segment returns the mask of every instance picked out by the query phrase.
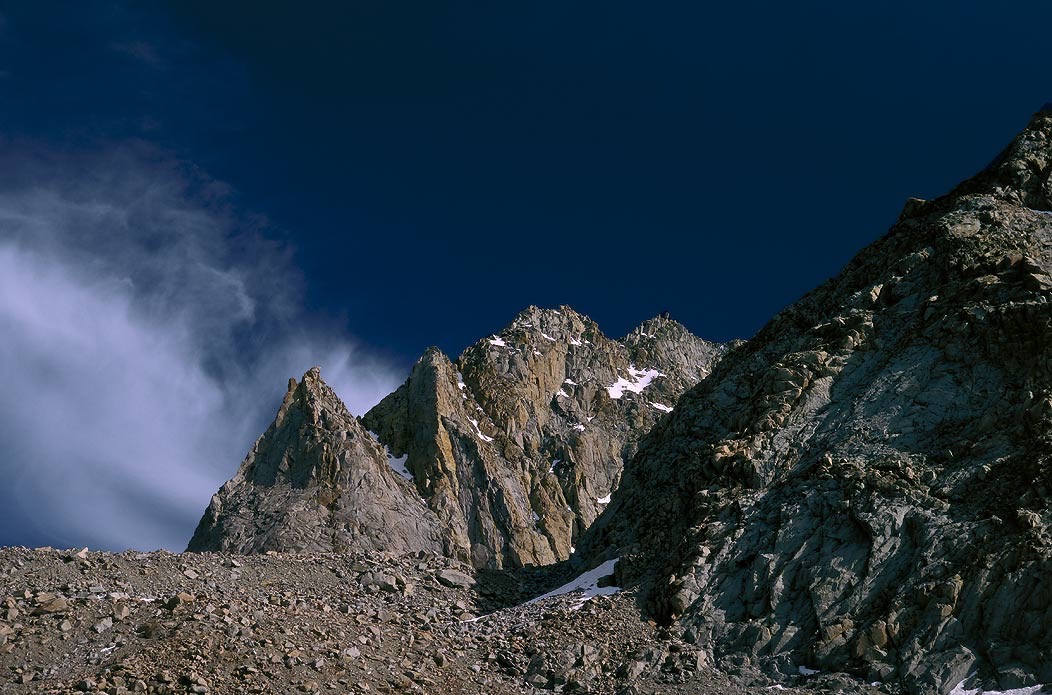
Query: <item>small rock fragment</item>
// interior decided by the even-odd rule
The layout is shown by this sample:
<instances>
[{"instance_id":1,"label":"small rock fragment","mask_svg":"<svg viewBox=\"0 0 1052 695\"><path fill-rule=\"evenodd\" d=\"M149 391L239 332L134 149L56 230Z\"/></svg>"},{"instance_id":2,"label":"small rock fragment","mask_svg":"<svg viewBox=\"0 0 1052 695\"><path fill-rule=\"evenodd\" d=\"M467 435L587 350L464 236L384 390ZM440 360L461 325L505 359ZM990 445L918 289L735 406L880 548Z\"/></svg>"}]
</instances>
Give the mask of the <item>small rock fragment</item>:
<instances>
[{"instance_id":1,"label":"small rock fragment","mask_svg":"<svg viewBox=\"0 0 1052 695\"><path fill-rule=\"evenodd\" d=\"M451 569L442 569L436 575L436 579L442 584L451 588L469 588L475 585L475 580L470 576L462 572Z\"/></svg>"},{"instance_id":2,"label":"small rock fragment","mask_svg":"<svg viewBox=\"0 0 1052 695\"><path fill-rule=\"evenodd\" d=\"M180 606L194 602L196 598L192 595L184 592L180 592L168 600L165 605L166 608L170 610L174 610Z\"/></svg>"}]
</instances>

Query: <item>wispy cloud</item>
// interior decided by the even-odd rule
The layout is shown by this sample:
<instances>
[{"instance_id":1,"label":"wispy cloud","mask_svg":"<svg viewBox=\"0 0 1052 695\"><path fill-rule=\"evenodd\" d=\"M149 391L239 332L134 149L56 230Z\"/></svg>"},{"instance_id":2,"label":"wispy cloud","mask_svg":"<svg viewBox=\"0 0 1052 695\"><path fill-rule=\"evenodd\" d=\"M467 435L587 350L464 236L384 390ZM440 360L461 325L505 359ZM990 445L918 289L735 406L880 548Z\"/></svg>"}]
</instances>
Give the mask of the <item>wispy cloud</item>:
<instances>
[{"instance_id":1,"label":"wispy cloud","mask_svg":"<svg viewBox=\"0 0 1052 695\"><path fill-rule=\"evenodd\" d=\"M266 221L231 206L226 187L144 145L126 144L101 153L74 156L21 146L0 157L0 168L19 176L0 178L0 440L0 543L87 545L110 548L183 548L211 494L233 471L250 444L273 415L287 380L316 364L353 411L361 413L396 386L402 375L355 343L336 326L308 315L302 306L302 280L286 248L266 239Z\"/></svg>"}]
</instances>

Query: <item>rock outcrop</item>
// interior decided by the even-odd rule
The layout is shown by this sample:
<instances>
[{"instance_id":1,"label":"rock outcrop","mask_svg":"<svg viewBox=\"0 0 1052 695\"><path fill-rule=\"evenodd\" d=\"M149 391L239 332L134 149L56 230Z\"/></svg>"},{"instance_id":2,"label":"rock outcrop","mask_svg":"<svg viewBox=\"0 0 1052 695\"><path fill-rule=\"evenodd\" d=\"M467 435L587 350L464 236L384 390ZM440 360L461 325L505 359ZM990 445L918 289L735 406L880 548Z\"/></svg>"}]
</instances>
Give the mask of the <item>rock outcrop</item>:
<instances>
[{"instance_id":1,"label":"rock outcrop","mask_svg":"<svg viewBox=\"0 0 1052 695\"><path fill-rule=\"evenodd\" d=\"M646 322L621 341L606 338L593 321L567 308L546 310L530 307L503 331L468 348L455 363L437 349L429 349L415 365L406 383L357 421L313 370L291 387L274 425L261 437L236 476L213 499L190 545L190 550L229 550L239 552L360 549L437 550L480 567L494 568L549 564L571 556L575 540L605 507L639 438L672 409L680 394L703 378L729 347L695 337L677 322L659 317Z\"/></svg>"},{"instance_id":2,"label":"rock outcrop","mask_svg":"<svg viewBox=\"0 0 1052 695\"><path fill-rule=\"evenodd\" d=\"M442 536L434 518L409 481L397 474L398 461L364 429L324 381L316 368L307 372L299 383L292 379L275 421L257 441L235 475L213 497L187 549L255 553L271 550L290 552L300 551L383 550L399 552L442 549Z\"/></svg>"},{"instance_id":3,"label":"rock outcrop","mask_svg":"<svg viewBox=\"0 0 1052 695\"><path fill-rule=\"evenodd\" d=\"M446 531L446 552L482 568L546 564L570 557L575 540L606 506L638 439L672 408L680 395L706 375L728 347L694 337L680 323L661 317L646 322L620 341L605 337L594 322L567 307L550 310L529 307L501 332L469 347L455 363L433 347L418 361L406 383L365 415L363 421L395 454L404 455L419 491Z\"/></svg>"},{"instance_id":4,"label":"rock outcrop","mask_svg":"<svg viewBox=\"0 0 1052 695\"><path fill-rule=\"evenodd\" d=\"M860 253L839 275L782 311L748 343L733 351L644 439L608 509L579 543L578 558L592 564L618 554L620 581L643 588L649 610L725 664L751 662L782 673L845 671L920 693L948 692L958 684L1000 690L1052 680L1052 222L1052 112L1044 110L989 168L939 200L910 202L890 233Z\"/></svg>"}]
</instances>

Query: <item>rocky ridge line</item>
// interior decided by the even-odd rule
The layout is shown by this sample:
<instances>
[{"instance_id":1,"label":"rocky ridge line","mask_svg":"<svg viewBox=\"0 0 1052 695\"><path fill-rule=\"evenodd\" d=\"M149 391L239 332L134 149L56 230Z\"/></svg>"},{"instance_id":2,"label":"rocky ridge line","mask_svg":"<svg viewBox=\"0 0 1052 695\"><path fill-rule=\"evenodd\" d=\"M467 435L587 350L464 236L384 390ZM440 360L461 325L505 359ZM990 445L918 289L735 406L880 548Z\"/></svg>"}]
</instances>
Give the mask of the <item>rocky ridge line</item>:
<instances>
[{"instance_id":1,"label":"rocky ridge line","mask_svg":"<svg viewBox=\"0 0 1052 695\"><path fill-rule=\"evenodd\" d=\"M292 379L274 422L257 441L235 475L212 498L187 548L192 551L217 550L245 553L280 551L384 550L394 552L441 549L441 532L411 483L399 476L392 466L390 453L353 417L315 368L307 372L299 383Z\"/></svg>"},{"instance_id":2,"label":"rocky ridge line","mask_svg":"<svg viewBox=\"0 0 1052 695\"><path fill-rule=\"evenodd\" d=\"M240 552L347 549L438 550L482 568L550 564L572 555L575 541L606 505L639 438L671 410L681 393L704 377L730 347L698 339L675 321L659 317L646 322L620 341L608 339L594 322L567 307L545 310L530 306L500 333L473 344L454 362L434 347L425 352L404 384L357 422L313 370L298 386L293 383L275 425L259 440L237 475L213 499L188 549L229 550ZM406 521L391 515L398 508L410 510Z\"/></svg>"},{"instance_id":3,"label":"rocky ridge line","mask_svg":"<svg viewBox=\"0 0 1052 695\"><path fill-rule=\"evenodd\" d=\"M781 675L800 670L843 671L919 693L947 692L964 681L999 690L1052 681L1052 236L1052 111L1043 111L989 168L937 201L911 201L892 230L853 259L842 273L781 312L748 343L727 356L644 440L608 510L587 533L578 555L590 565L619 554L622 582L643 588L648 609L723 663L754 663Z\"/></svg>"}]
</instances>

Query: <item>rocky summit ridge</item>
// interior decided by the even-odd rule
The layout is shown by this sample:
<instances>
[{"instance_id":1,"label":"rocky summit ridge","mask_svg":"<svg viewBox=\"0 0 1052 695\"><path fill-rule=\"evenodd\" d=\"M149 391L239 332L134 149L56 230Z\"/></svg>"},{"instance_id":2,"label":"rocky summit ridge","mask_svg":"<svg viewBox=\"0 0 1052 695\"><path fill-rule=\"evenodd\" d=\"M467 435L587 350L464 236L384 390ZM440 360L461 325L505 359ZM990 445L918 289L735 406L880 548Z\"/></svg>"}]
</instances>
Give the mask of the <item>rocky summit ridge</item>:
<instances>
[{"instance_id":1,"label":"rocky summit ridge","mask_svg":"<svg viewBox=\"0 0 1052 695\"><path fill-rule=\"evenodd\" d=\"M411 483L394 473L391 454L352 416L332 389L322 381L318 368L308 371L299 383L292 379L274 422L254 445L234 477L213 496L189 544L189 549L253 553L269 551L378 550L397 552L441 549L441 532Z\"/></svg>"},{"instance_id":2,"label":"rocky summit ridge","mask_svg":"<svg viewBox=\"0 0 1052 695\"><path fill-rule=\"evenodd\" d=\"M758 663L771 672L842 671L923 694L982 686L995 691L1052 682L1052 212L1052 111L1041 111L991 166L937 201L911 201L891 231L859 254L840 274L779 313L749 342L730 353L644 438L607 510L579 543L579 561L595 563L617 555L621 582L641 588L648 611L727 664Z\"/></svg>"},{"instance_id":3,"label":"rocky summit ridge","mask_svg":"<svg viewBox=\"0 0 1052 695\"><path fill-rule=\"evenodd\" d=\"M705 376L729 347L699 339L672 319L658 317L645 322L620 341L607 338L592 320L566 307L547 309L529 307L501 332L472 344L454 363L437 348L429 348L413 368L407 381L359 420L351 415L314 369L291 385L273 426L257 442L236 475L213 498L189 545L190 550L337 552L350 547L396 551L436 550L483 568L550 564L570 557L576 540L605 507L639 438L672 409L679 396Z\"/></svg>"}]
</instances>

